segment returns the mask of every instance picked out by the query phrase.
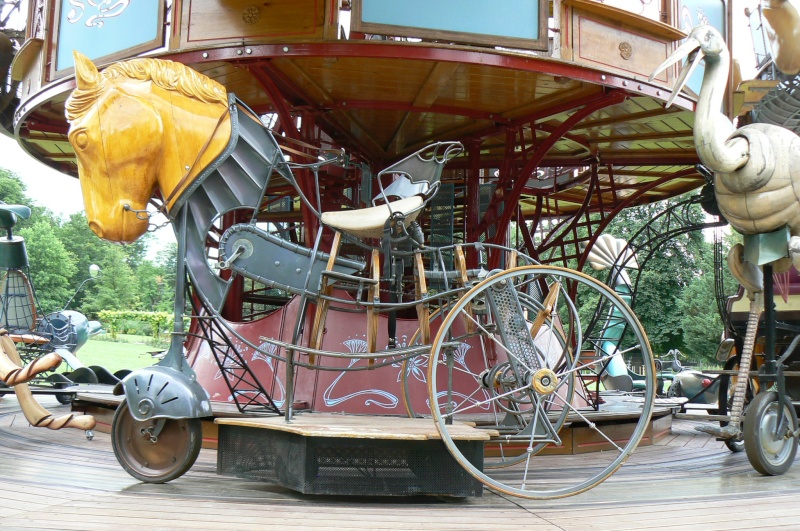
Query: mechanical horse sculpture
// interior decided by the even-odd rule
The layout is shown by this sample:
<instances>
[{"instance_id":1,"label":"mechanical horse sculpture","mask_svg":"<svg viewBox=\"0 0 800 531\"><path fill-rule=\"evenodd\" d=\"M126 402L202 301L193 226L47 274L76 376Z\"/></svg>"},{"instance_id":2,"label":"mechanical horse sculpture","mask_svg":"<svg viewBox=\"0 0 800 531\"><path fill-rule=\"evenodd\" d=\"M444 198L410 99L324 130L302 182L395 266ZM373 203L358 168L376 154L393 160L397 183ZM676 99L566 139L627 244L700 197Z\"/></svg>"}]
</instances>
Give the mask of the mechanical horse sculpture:
<instances>
[{"instance_id":1,"label":"mechanical horse sculpture","mask_svg":"<svg viewBox=\"0 0 800 531\"><path fill-rule=\"evenodd\" d=\"M351 170L357 162L340 152L313 151L310 164L288 161L273 135L249 109L212 80L174 62L136 58L99 72L89 59L75 53L76 87L66 106L90 226L101 238L130 243L148 229L146 205L158 193L179 241L174 334L168 354L156 366L133 372L114 391L126 395L113 420L112 440L118 460L129 473L146 482L165 482L180 476L193 464L200 446L199 418L212 416L209 398L183 354L184 279L188 275L194 295L202 302L196 317L223 373L236 373L230 392L242 412L282 414L292 421L296 381L313 388L320 371L366 371L366 380L383 368L400 367L411 415L432 418L448 450L469 473L488 486L519 496L546 499L580 493L606 479L625 461L648 429L653 406L655 379L651 350L642 328L621 297L614 290L588 276L563 268L539 265L511 248L479 243L428 247L416 219L439 188L443 166L463 149L458 142L438 142L404 157L374 176L380 192L369 207L319 213L319 190L303 190L291 172L296 167L315 175L328 164ZM289 294L284 328L292 328L290 340L261 337L254 343L220 314L236 275ZM256 217L269 187L276 184L300 199L317 220L316 236L310 249L270 232ZM562 428L574 422L587 426L596 444L608 449L592 467L569 469L568 479L555 481L549 472L561 464L546 448L573 444L563 438ZM594 399L601 391L580 375L591 372L594 383L614 356L640 355L646 385L641 393ZM251 374L231 341L285 367L283 411ZM487 453L479 466L465 456L456 441L463 420L479 424ZM349 327L366 326L365 339L334 346L325 330L333 315L345 315ZM623 438L588 417L603 406L631 414L630 431ZM221 228L217 257L213 268L207 254L208 231L231 211L240 222ZM396 337L396 312L416 313L417 331L406 341ZM574 300L584 297L597 302L595 328L587 328ZM473 253L479 265L500 257L508 269L495 271L467 267L466 253ZM343 240L357 250L341 257Z\"/></svg>"}]
</instances>

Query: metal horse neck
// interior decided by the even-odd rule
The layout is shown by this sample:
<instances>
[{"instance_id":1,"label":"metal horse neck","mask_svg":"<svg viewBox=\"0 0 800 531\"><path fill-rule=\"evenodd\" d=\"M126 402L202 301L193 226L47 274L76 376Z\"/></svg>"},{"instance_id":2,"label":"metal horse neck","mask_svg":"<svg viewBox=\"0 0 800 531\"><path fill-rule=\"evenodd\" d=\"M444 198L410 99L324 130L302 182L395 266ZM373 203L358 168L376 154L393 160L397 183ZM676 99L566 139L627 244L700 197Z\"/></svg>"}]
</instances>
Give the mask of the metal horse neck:
<instances>
[{"instance_id":1,"label":"metal horse neck","mask_svg":"<svg viewBox=\"0 0 800 531\"><path fill-rule=\"evenodd\" d=\"M244 209L252 211L254 217L264 195L273 171L281 172L291 183L292 178L280 148L272 135L262 124L245 113L238 113L239 103L231 96L229 108L231 119L231 136L225 149L217 159L204 169L179 197L170 213L178 241L185 240L185 266L198 293L210 307L216 310L220 309L228 292L230 281L223 280L208 265L206 254L206 236L213 222L221 216L231 211ZM181 223L181 212L187 210L186 223Z\"/></svg>"},{"instance_id":2,"label":"metal horse neck","mask_svg":"<svg viewBox=\"0 0 800 531\"><path fill-rule=\"evenodd\" d=\"M222 279L209 266L206 253L206 237L213 221L231 211L244 209L252 211L254 217L265 193L272 171L278 171L291 182L292 178L279 147L273 136L262 124L247 113L239 113L240 102L230 94L229 103L231 135L226 147L219 157L206 167L178 198L169 213L178 243L178 257L175 305L175 324L173 340L168 354L164 359L164 364L183 370L183 331L182 318L185 308L184 281L187 271L198 297L214 311L219 311L225 300L232 281Z\"/></svg>"}]
</instances>

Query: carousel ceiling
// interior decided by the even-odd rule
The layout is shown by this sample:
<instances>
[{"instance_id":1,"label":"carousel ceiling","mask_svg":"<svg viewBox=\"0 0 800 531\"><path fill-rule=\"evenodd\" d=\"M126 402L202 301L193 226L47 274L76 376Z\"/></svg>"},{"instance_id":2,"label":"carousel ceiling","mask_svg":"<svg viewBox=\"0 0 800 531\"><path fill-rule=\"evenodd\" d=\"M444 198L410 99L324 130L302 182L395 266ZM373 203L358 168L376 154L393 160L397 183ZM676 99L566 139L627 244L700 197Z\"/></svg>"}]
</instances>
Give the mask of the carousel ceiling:
<instances>
[{"instance_id":1,"label":"carousel ceiling","mask_svg":"<svg viewBox=\"0 0 800 531\"><path fill-rule=\"evenodd\" d=\"M254 46L243 55L240 48L188 52L164 56L187 64L224 85L258 113L276 115L277 122L291 120L303 131L317 131L305 138L346 148L380 167L433 141L460 140L471 154L453 162L453 169L480 169L486 181L501 172L526 181L520 201L524 208L546 194L554 214L563 214L580 207L592 180L585 178L591 172L608 185L594 200L612 205L636 192L638 203L655 201L692 190L705 182L693 167L698 161L692 140L693 102L683 97L671 109L664 109L662 89L635 76L620 76L595 68L539 57L536 53L446 45L369 41ZM67 174L78 175L73 152L66 139L64 103L71 87L69 78L41 95L39 104L19 128L21 141L33 156Z\"/></svg>"}]
</instances>

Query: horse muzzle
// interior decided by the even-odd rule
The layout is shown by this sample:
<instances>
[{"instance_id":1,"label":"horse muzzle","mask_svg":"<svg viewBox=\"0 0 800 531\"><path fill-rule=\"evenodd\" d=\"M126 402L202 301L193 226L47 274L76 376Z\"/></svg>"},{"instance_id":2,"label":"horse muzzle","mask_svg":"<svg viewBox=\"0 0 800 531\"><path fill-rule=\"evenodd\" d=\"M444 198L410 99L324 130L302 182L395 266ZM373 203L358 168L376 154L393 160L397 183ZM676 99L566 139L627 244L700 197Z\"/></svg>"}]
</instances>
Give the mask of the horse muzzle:
<instances>
[{"instance_id":1,"label":"horse muzzle","mask_svg":"<svg viewBox=\"0 0 800 531\"><path fill-rule=\"evenodd\" d=\"M92 215L88 211L90 228L99 238L115 243L126 244L133 243L146 233L149 225L149 220L139 218L136 213L125 209L121 205L118 212L104 216L96 215Z\"/></svg>"}]
</instances>

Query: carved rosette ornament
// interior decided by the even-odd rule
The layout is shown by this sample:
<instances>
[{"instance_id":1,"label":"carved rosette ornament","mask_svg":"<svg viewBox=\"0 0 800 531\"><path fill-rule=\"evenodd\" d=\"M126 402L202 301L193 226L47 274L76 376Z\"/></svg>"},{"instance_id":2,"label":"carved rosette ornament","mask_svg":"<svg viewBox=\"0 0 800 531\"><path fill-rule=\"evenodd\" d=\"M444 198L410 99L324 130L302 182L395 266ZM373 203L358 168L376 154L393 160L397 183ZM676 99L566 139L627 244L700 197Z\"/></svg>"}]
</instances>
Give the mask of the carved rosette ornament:
<instances>
[{"instance_id":1,"label":"carved rosette ornament","mask_svg":"<svg viewBox=\"0 0 800 531\"><path fill-rule=\"evenodd\" d=\"M245 23L250 24L255 24L260 18L261 12L259 6L251 5L244 9L242 15L242 19Z\"/></svg>"},{"instance_id":2,"label":"carved rosette ornament","mask_svg":"<svg viewBox=\"0 0 800 531\"><path fill-rule=\"evenodd\" d=\"M620 56L625 60L629 60L631 57L633 52L631 44L625 41L624 41L619 44Z\"/></svg>"}]
</instances>

